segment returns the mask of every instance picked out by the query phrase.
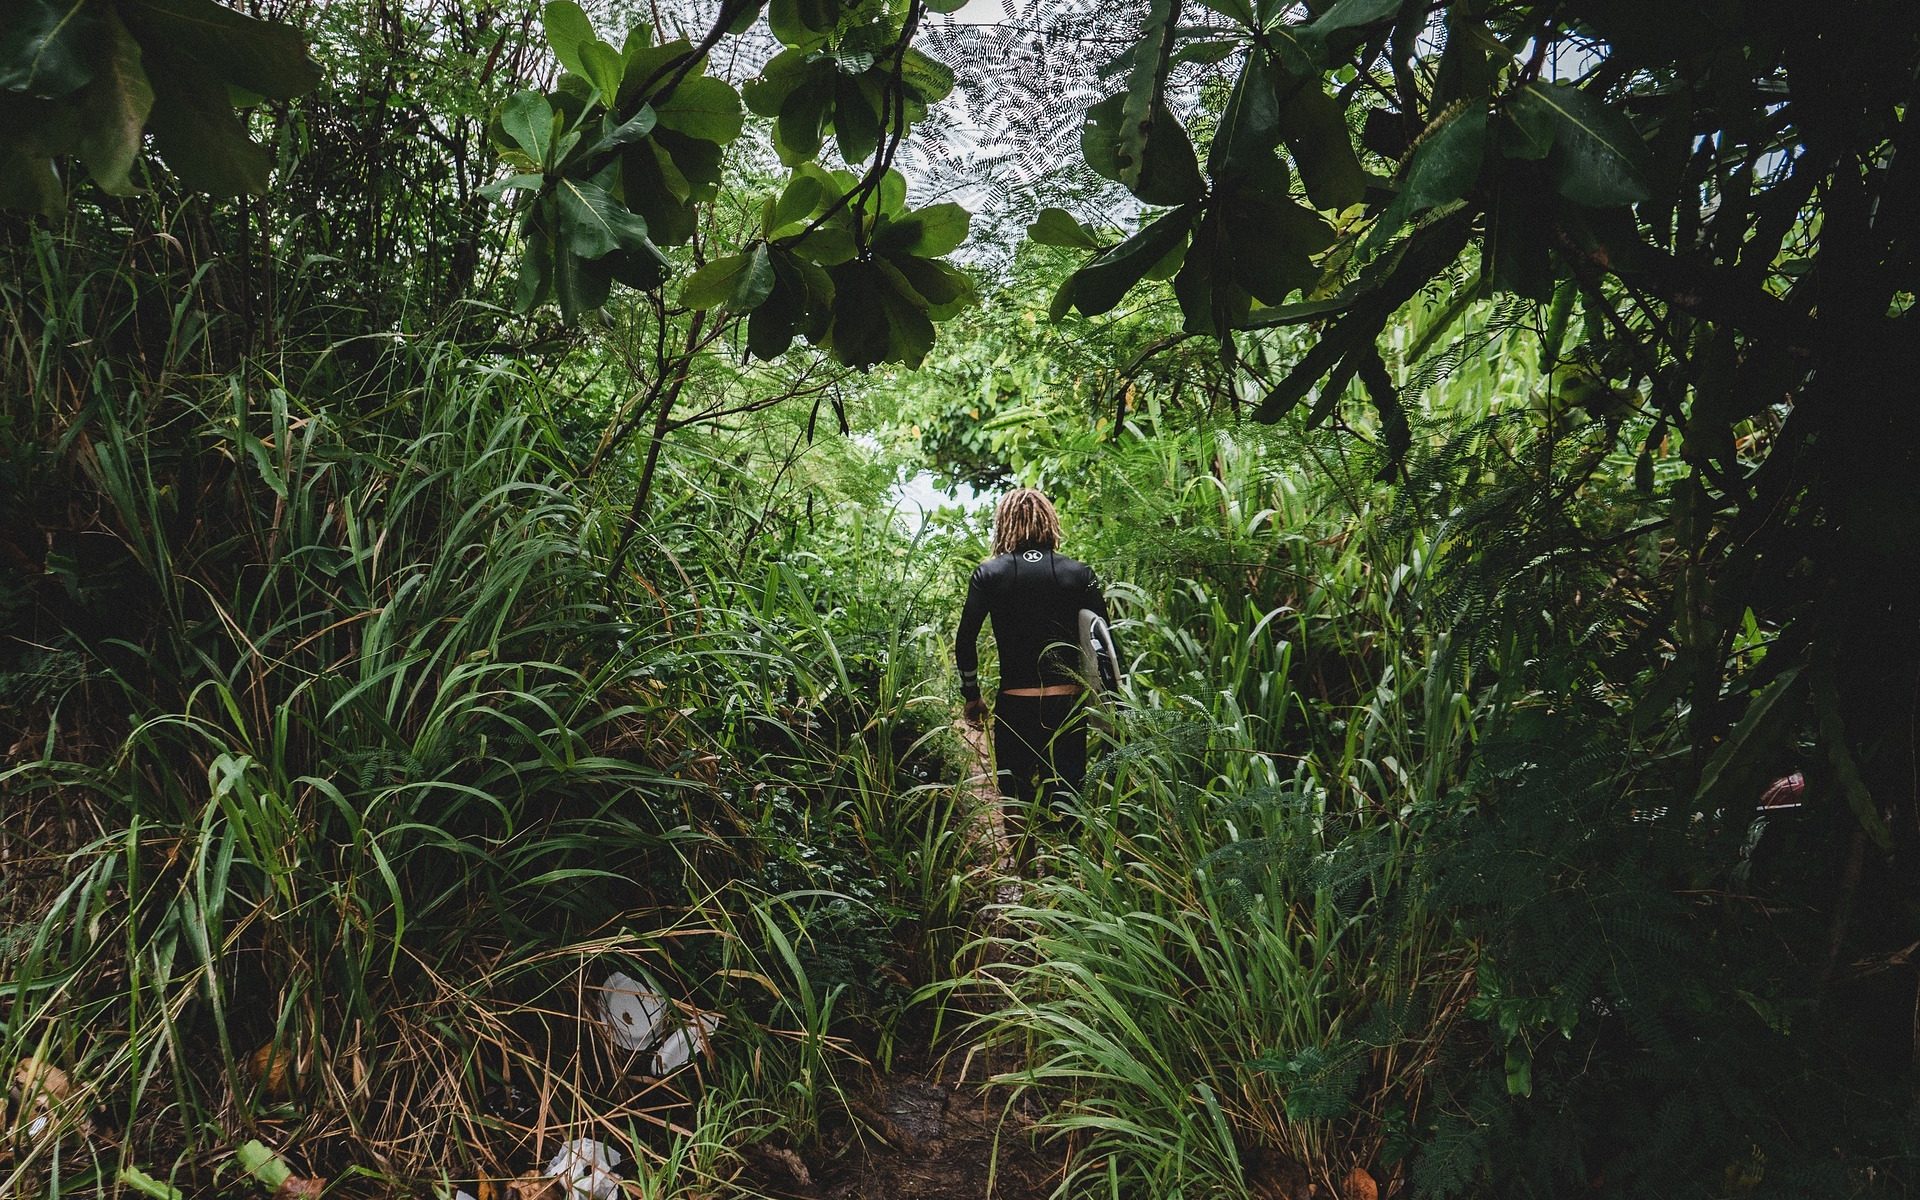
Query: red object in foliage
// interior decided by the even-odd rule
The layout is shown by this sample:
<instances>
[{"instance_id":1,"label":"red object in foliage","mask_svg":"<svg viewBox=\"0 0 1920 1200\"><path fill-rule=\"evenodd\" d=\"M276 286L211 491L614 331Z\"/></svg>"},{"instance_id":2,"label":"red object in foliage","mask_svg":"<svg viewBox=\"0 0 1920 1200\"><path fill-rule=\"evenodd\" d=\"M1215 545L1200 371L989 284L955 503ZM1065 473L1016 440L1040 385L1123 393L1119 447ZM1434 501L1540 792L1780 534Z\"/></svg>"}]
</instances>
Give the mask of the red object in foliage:
<instances>
[{"instance_id":1,"label":"red object in foliage","mask_svg":"<svg viewBox=\"0 0 1920 1200\"><path fill-rule=\"evenodd\" d=\"M1801 772L1794 772L1773 782L1760 797L1759 808L1765 811L1799 808L1804 803L1805 778Z\"/></svg>"}]
</instances>

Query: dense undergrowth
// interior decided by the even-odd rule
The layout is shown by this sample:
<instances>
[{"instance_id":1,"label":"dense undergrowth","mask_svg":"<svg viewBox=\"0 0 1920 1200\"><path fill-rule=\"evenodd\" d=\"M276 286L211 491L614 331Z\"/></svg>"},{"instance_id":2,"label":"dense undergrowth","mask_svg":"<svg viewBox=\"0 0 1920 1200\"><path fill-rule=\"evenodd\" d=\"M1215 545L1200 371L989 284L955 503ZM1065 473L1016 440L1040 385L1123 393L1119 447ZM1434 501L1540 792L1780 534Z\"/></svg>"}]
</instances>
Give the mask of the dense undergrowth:
<instances>
[{"instance_id":1,"label":"dense undergrowth","mask_svg":"<svg viewBox=\"0 0 1920 1200\"><path fill-rule=\"evenodd\" d=\"M557 1137L599 1135L661 1149L638 1178L711 1184L734 1173L743 1140L805 1137L853 1063L885 1055L912 989L953 973L972 844L944 704L926 696L926 630L898 624L902 538L884 516L827 515L817 536L881 550L834 561L743 518L719 471L657 516L616 581L607 579L620 510L584 481L554 420L555 382L433 336L397 337L351 374L293 355L212 372L217 328L175 328L163 360L136 371L108 352L132 314L125 275L66 276L85 254L41 236L31 244L37 273L8 290L12 504L37 515L46 543L8 591L9 875L7 1058L60 1065L57 1120L94 1137L34 1142L7 1159L12 1188L90 1191L129 1166L196 1190L219 1178L240 1135L270 1130L306 1171L393 1180L515 1175ZM613 1056L600 1035L594 989L615 969L647 981L687 1010L725 1014L716 1060L683 1080L635 1082L637 1055Z\"/></svg>"},{"instance_id":2,"label":"dense undergrowth","mask_svg":"<svg viewBox=\"0 0 1920 1200\"><path fill-rule=\"evenodd\" d=\"M1654 500L1630 487L1564 489L1565 471L1606 443L1501 407L1529 384L1469 377L1424 439L1413 486L1383 486L1364 440L1138 412L1122 432L1023 425L1013 470L1041 473L1069 511L1069 543L1111 581L1132 673L1080 804L1081 830L984 943L993 863L951 720L945 625L983 530L951 514L909 533L858 446L806 440L799 416L682 441L645 531L620 551L625 496L579 469L589 447L563 418L566 379L426 333L392 338L345 369L336 353L219 362L221 329L182 306L157 362L114 355L139 277L83 271L85 252L42 236L7 300L12 495L44 538L9 592L5 1058L59 1067L61 1090L17 1088L9 1189L74 1195L155 1177L187 1191L241 1188L234 1147L258 1137L350 1194L519 1175L574 1135L622 1145L645 1195L753 1188L756 1144L816 1153L870 1072L983 1033L1025 1062L1001 1081L1064 1149L1063 1194L1131 1196L1350 1188L1354 1169L1406 1195L1672 1194L1895 1194L1906 1185L1902 1075L1859 1083L1880 1035L1871 994L1824 1002L1795 951L1825 931L1766 897L1795 871L1765 815L1683 816L1666 776L1676 735L1604 650L1631 639L1662 579L1659 552L1541 555L1560 521L1627 529ZM602 1036L594 988L617 969L722 1022L697 1066L660 1080ZM20 1137L38 1104L65 1136Z\"/></svg>"},{"instance_id":3,"label":"dense undergrowth","mask_svg":"<svg viewBox=\"0 0 1920 1200\"><path fill-rule=\"evenodd\" d=\"M1911 896L1869 854L1806 714L1697 734L1723 716L1805 701L1767 661L1779 631L1751 614L1710 669L1679 681L1673 625L1697 579L1679 528L1702 517L1679 442L1643 413L1568 411L1541 363L1551 337L1536 313L1429 290L1387 337L1422 415L1398 464L1369 413L1256 427L1165 296L1108 323L1042 319L1065 258L1029 245L1005 261L918 373L858 377L807 351L767 365L655 292L583 333L505 311L501 242L470 197L436 208L434 153L368 116L370 90L347 70L305 109L314 143L290 161L279 201L311 223L168 196L77 202L63 227L7 218L0 288L0 739L0 1057L12 1085L0 1130L0 1195L252 1194L241 1150L256 1140L341 1195L491 1194L581 1136L620 1147L631 1195L684 1198L804 1191L792 1162L845 1162L879 1140L860 1096L883 1076L991 1062L1007 1131L1057 1152L1059 1196L1907 1196L1916 1190ZM955 718L948 640L963 581L988 544L982 510L902 514L889 485L922 467L949 479L1042 484L1062 505L1067 546L1105 578L1130 666L1067 837L1046 847L1042 879L1005 880ZM618 971L671 1000L670 1025L719 1021L688 1067L667 1073L607 1037L598 988ZM408 66L393 86L446 100L466 187L485 175L482 41ZM344 18L316 32L353 71L383 72L419 29L360 31ZM341 249L325 220L389 199L382 237ZM1758 809L1767 782L1809 767L1803 807ZM754 221L763 197L746 186L715 201L716 220ZM1278 333L1249 349L1283 362L1302 343Z\"/></svg>"}]
</instances>

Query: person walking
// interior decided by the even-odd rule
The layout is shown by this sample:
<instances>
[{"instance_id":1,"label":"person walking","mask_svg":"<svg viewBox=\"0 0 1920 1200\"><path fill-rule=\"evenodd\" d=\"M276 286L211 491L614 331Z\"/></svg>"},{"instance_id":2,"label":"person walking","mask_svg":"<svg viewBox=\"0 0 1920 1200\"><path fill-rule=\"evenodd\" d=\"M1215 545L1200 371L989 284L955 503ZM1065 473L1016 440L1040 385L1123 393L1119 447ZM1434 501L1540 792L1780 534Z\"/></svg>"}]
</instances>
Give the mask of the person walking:
<instances>
[{"instance_id":1,"label":"person walking","mask_svg":"<svg viewBox=\"0 0 1920 1200\"><path fill-rule=\"evenodd\" d=\"M972 573L957 633L955 650L967 723L980 728L989 714L978 679L978 637L983 623L990 618L1000 664L999 690L993 709L993 750L1003 818L1013 859L1023 873L1031 860L1034 817L1059 827L1064 819L1054 802L1082 787L1087 761L1079 644L1079 612L1085 608L1108 620L1106 601L1094 573L1085 564L1058 552L1060 525L1054 505L1037 489L1020 488L1003 495L994 512L993 555Z\"/></svg>"}]
</instances>

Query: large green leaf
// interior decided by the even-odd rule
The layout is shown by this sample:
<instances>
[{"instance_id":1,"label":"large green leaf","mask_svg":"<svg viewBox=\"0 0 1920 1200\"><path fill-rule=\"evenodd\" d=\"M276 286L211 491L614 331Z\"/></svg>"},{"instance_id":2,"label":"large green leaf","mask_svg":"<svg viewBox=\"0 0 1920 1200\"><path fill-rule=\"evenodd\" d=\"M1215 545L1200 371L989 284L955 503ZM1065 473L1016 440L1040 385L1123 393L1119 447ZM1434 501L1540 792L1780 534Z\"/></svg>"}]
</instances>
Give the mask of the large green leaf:
<instances>
[{"instance_id":1,"label":"large green leaf","mask_svg":"<svg viewBox=\"0 0 1920 1200\"><path fill-rule=\"evenodd\" d=\"M1099 103L1088 109L1080 138L1083 155L1090 168L1107 178L1127 185L1135 196L1149 204L1171 206L1187 203L1203 194L1206 189L1190 139L1176 117L1163 104L1149 127L1142 166L1129 184L1121 148L1120 124L1126 97L1123 93Z\"/></svg>"},{"instance_id":2,"label":"large green leaf","mask_svg":"<svg viewBox=\"0 0 1920 1200\"><path fill-rule=\"evenodd\" d=\"M1182 327L1185 332L1226 338L1234 324L1235 309L1249 299L1230 280L1222 278L1222 261L1227 255L1222 245L1222 230L1217 209L1210 208L1199 222L1173 281L1173 289L1183 317Z\"/></svg>"},{"instance_id":3,"label":"large green leaf","mask_svg":"<svg viewBox=\"0 0 1920 1200\"><path fill-rule=\"evenodd\" d=\"M1214 12L1240 26L1254 28L1257 24L1255 13L1248 0L1198 0L1201 6Z\"/></svg>"},{"instance_id":4,"label":"large green leaf","mask_svg":"<svg viewBox=\"0 0 1920 1200\"><path fill-rule=\"evenodd\" d=\"M1510 100L1509 112L1531 148L1543 140L1543 131L1551 131L1552 149L1551 162L1557 190L1567 198L1596 208L1638 203L1650 195L1645 176L1646 144L1628 120L1595 96L1570 84L1543 84L1536 81L1524 85Z\"/></svg>"},{"instance_id":5,"label":"large green leaf","mask_svg":"<svg viewBox=\"0 0 1920 1200\"><path fill-rule=\"evenodd\" d=\"M703 138L681 134L665 129L657 129L652 138L668 153L674 168L685 181L688 201L698 203L714 199L718 194L722 178L723 146Z\"/></svg>"},{"instance_id":6,"label":"large green leaf","mask_svg":"<svg viewBox=\"0 0 1920 1200\"><path fill-rule=\"evenodd\" d=\"M758 76L743 85L742 94L746 107L756 115L770 118L778 116L785 101L792 91L811 77L833 69L830 63L816 60L804 50L786 49L767 62Z\"/></svg>"},{"instance_id":7,"label":"large green leaf","mask_svg":"<svg viewBox=\"0 0 1920 1200\"><path fill-rule=\"evenodd\" d=\"M524 90L509 97L502 105L498 120L501 129L536 167L550 166L554 126L552 106L544 95L536 91Z\"/></svg>"},{"instance_id":8,"label":"large green leaf","mask_svg":"<svg viewBox=\"0 0 1920 1200\"><path fill-rule=\"evenodd\" d=\"M553 291L565 321L571 323L586 313L596 310L604 305L610 291L612 279L611 264L604 260L588 260L567 252L564 248L557 251L554 258Z\"/></svg>"},{"instance_id":9,"label":"large green leaf","mask_svg":"<svg viewBox=\"0 0 1920 1200\"><path fill-rule=\"evenodd\" d=\"M885 361L899 362L911 368L917 368L931 349L936 337L931 318L922 299L896 267L886 260L875 260L876 275L886 283L878 292L888 328L888 351Z\"/></svg>"},{"instance_id":10,"label":"large green leaf","mask_svg":"<svg viewBox=\"0 0 1920 1200\"><path fill-rule=\"evenodd\" d=\"M808 260L825 267L832 267L851 260L859 254L851 224L843 215L834 220L813 229L801 240L794 244L794 249Z\"/></svg>"},{"instance_id":11,"label":"large green leaf","mask_svg":"<svg viewBox=\"0 0 1920 1200\"><path fill-rule=\"evenodd\" d=\"M1517 96L1504 107L1503 115L1506 119L1501 131L1500 148L1505 157L1532 161L1544 160L1553 148L1557 125L1551 108L1545 105L1519 103Z\"/></svg>"},{"instance_id":12,"label":"large green leaf","mask_svg":"<svg viewBox=\"0 0 1920 1200\"><path fill-rule=\"evenodd\" d=\"M1483 163L1488 111L1483 103L1464 101L1436 119L1410 157L1404 172L1400 191L1373 224L1362 244L1363 251L1374 247L1403 228L1407 222L1428 209L1465 197L1478 178Z\"/></svg>"},{"instance_id":13,"label":"large green leaf","mask_svg":"<svg viewBox=\"0 0 1920 1200\"><path fill-rule=\"evenodd\" d=\"M899 65L900 79L911 100L923 107L937 103L951 93L955 83L955 75L952 69L912 47L907 47L902 54Z\"/></svg>"},{"instance_id":14,"label":"large green leaf","mask_svg":"<svg viewBox=\"0 0 1920 1200\"><path fill-rule=\"evenodd\" d=\"M767 11L768 29L784 44L793 48L810 50L824 43L835 24L836 14L819 0L770 0Z\"/></svg>"},{"instance_id":15,"label":"large green leaf","mask_svg":"<svg viewBox=\"0 0 1920 1200\"><path fill-rule=\"evenodd\" d=\"M264 194L273 162L270 153L248 139L246 128L231 107L226 84L203 73L169 66L169 71L149 75L154 94L148 125L157 151L168 167L189 187L216 196Z\"/></svg>"},{"instance_id":16,"label":"large green leaf","mask_svg":"<svg viewBox=\"0 0 1920 1200\"><path fill-rule=\"evenodd\" d=\"M1316 9L1324 7L1317 17L1297 24L1288 24L1269 18L1265 24L1269 43L1289 72L1306 77L1316 77L1328 61L1364 38L1369 29L1397 18L1404 0L1340 0L1330 6L1312 5ZM1270 6L1274 17L1289 10L1291 5Z\"/></svg>"},{"instance_id":17,"label":"large green leaf","mask_svg":"<svg viewBox=\"0 0 1920 1200\"><path fill-rule=\"evenodd\" d=\"M878 207L870 205L869 210L883 214L902 214L906 212L907 187L905 176L897 169L889 168L882 175L873 197Z\"/></svg>"},{"instance_id":18,"label":"large green leaf","mask_svg":"<svg viewBox=\"0 0 1920 1200\"><path fill-rule=\"evenodd\" d=\"M650 290L664 282L670 270L670 265L662 253L650 242L641 248L616 251L599 261L606 264L613 280L636 290Z\"/></svg>"},{"instance_id":19,"label":"large green leaf","mask_svg":"<svg viewBox=\"0 0 1920 1200\"><path fill-rule=\"evenodd\" d=\"M1089 108L1081 129L1081 155L1100 177L1121 183L1121 157L1119 153L1119 118L1128 98L1124 94L1115 94Z\"/></svg>"},{"instance_id":20,"label":"large green leaf","mask_svg":"<svg viewBox=\"0 0 1920 1200\"><path fill-rule=\"evenodd\" d=\"M169 60L217 75L224 82L266 98L290 99L312 90L320 81L319 69L307 55L302 34L289 24L255 19L210 0L119 0L120 14L146 51L163 48Z\"/></svg>"},{"instance_id":21,"label":"large green leaf","mask_svg":"<svg viewBox=\"0 0 1920 1200\"><path fill-rule=\"evenodd\" d=\"M1555 228L1552 209L1555 203L1551 192L1534 176L1512 177L1503 178L1492 200L1482 245L1482 261L1495 286L1509 293L1544 301L1553 289L1555 281L1551 258Z\"/></svg>"},{"instance_id":22,"label":"large green leaf","mask_svg":"<svg viewBox=\"0 0 1920 1200\"><path fill-rule=\"evenodd\" d=\"M1397 16L1405 0L1339 0L1307 26L1315 35L1324 38L1330 35L1384 22Z\"/></svg>"},{"instance_id":23,"label":"large green leaf","mask_svg":"<svg viewBox=\"0 0 1920 1200\"><path fill-rule=\"evenodd\" d=\"M787 94L780 107L775 125L775 149L781 161L789 166L796 166L818 155L824 139L827 119L832 107L834 78L830 67L826 74L810 75Z\"/></svg>"},{"instance_id":24,"label":"large green leaf","mask_svg":"<svg viewBox=\"0 0 1920 1200\"><path fill-rule=\"evenodd\" d=\"M790 289L800 298L803 314L801 328L808 338L817 343L824 341L830 324L835 293L832 278L827 269L789 252L776 250L772 256L780 285Z\"/></svg>"},{"instance_id":25,"label":"large green leaf","mask_svg":"<svg viewBox=\"0 0 1920 1200\"><path fill-rule=\"evenodd\" d=\"M861 79L836 73L832 119L836 136L836 142L843 160L851 164L863 162L876 153L882 133L880 110L883 98L869 91Z\"/></svg>"},{"instance_id":26,"label":"large green leaf","mask_svg":"<svg viewBox=\"0 0 1920 1200\"><path fill-rule=\"evenodd\" d=\"M1028 228L1028 236L1033 242L1043 245L1085 250L1099 249L1099 243L1078 220L1065 210L1057 207L1043 208Z\"/></svg>"},{"instance_id":27,"label":"large green leaf","mask_svg":"<svg viewBox=\"0 0 1920 1200\"><path fill-rule=\"evenodd\" d=\"M537 235L529 235L525 241L525 248L516 282L514 307L516 311L524 313L532 312L546 302L551 295L553 270L553 244L550 234L542 232Z\"/></svg>"},{"instance_id":28,"label":"large green leaf","mask_svg":"<svg viewBox=\"0 0 1920 1200\"><path fill-rule=\"evenodd\" d=\"M622 48L622 55L625 66L616 107L622 112L644 99L642 92L652 89L668 71L687 65L694 56L694 47L687 39L681 38L658 45L650 44L650 32L644 24L632 30ZM688 67L689 73L703 69L699 61Z\"/></svg>"},{"instance_id":29,"label":"large green leaf","mask_svg":"<svg viewBox=\"0 0 1920 1200\"><path fill-rule=\"evenodd\" d=\"M644 219L624 206L599 184L563 176L555 182L554 193L557 198L564 242L571 252L585 259L597 259L618 249L636 249L646 244L648 229Z\"/></svg>"},{"instance_id":30,"label":"large green leaf","mask_svg":"<svg viewBox=\"0 0 1920 1200\"><path fill-rule=\"evenodd\" d=\"M1196 215L1192 207L1182 207L1161 215L1120 244L1085 265L1069 279L1073 305L1090 317L1109 311L1159 262L1190 233Z\"/></svg>"},{"instance_id":31,"label":"large green leaf","mask_svg":"<svg viewBox=\"0 0 1920 1200\"><path fill-rule=\"evenodd\" d=\"M575 74L591 78L581 49L597 39L591 22L582 8L572 0L551 0L542 7L542 19L548 43L561 65Z\"/></svg>"},{"instance_id":32,"label":"large green leaf","mask_svg":"<svg viewBox=\"0 0 1920 1200\"><path fill-rule=\"evenodd\" d=\"M765 301L772 290L775 280L767 245L762 242L754 245L746 255L746 265L736 278L732 289L726 299L726 307L733 312L751 311Z\"/></svg>"},{"instance_id":33,"label":"large green leaf","mask_svg":"<svg viewBox=\"0 0 1920 1200\"><path fill-rule=\"evenodd\" d=\"M620 157L621 188L628 206L643 217L647 224L649 240L660 245L679 245L690 239L696 227L696 214L689 201L692 187L675 165L669 152L651 138L625 148Z\"/></svg>"},{"instance_id":34,"label":"large green leaf","mask_svg":"<svg viewBox=\"0 0 1920 1200\"><path fill-rule=\"evenodd\" d=\"M643 105L634 115L623 122L615 124L610 114L603 122L605 130L595 150L606 150L640 141L653 131L656 124L656 114L650 105Z\"/></svg>"},{"instance_id":35,"label":"large green leaf","mask_svg":"<svg viewBox=\"0 0 1920 1200\"><path fill-rule=\"evenodd\" d=\"M1414 213L1464 197L1471 189L1478 177L1482 165L1488 112L1483 104L1464 102L1456 110L1442 116L1410 158L1401 191Z\"/></svg>"},{"instance_id":36,"label":"large green leaf","mask_svg":"<svg viewBox=\"0 0 1920 1200\"><path fill-rule=\"evenodd\" d=\"M740 96L725 80L703 75L692 75L682 81L668 98L655 101L656 116L659 127L701 140L721 144L731 142L741 133L744 119Z\"/></svg>"},{"instance_id":37,"label":"large green leaf","mask_svg":"<svg viewBox=\"0 0 1920 1200\"><path fill-rule=\"evenodd\" d=\"M1223 112L1208 153L1208 170L1216 182L1269 155L1280 142L1279 77L1277 66L1266 51L1256 48L1249 52Z\"/></svg>"},{"instance_id":38,"label":"large green leaf","mask_svg":"<svg viewBox=\"0 0 1920 1200\"><path fill-rule=\"evenodd\" d=\"M592 83L604 105L614 106L617 102L624 75L624 63L620 55L608 44L597 39L590 39L580 45L580 52L583 68L580 73Z\"/></svg>"},{"instance_id":39,"label":"large green leaf","mask_svg":"<svg viewBox=\"0 0 1920 1200\"><path fill-rule=\"evenodd\" d=\"M747 341L748 351L754 357L767 362L777 358L789 348L804 314L799 297L785 286L776 286L765 302L755 307L749 316Z\"/></svg>"},{"instance_id":40,"label":"large green leaf","mask_svg":"<svg viewBox=\"0 0 1920 1200\"><path fill-rule=\"evenodd\" d=\"M99 66L92 80L77 97L80 136L77 149L95 181L110 194L129 195L135 192L129 172L140 151L145 128L153 103L153 91L142 64L140 49L115 13L108 9L99 27L102 41Z\"/></svg>"},{"instance_id":41,"label":"large green leaf","mask_svg":"<svg viewBox=\"0 0 1920 1200\"><path fill-rule=\"evenodd\" d=\"M887 360L917 366L934 342L934 329L921 301L898 271L881 262L854 260L830 269L834 290L831 324L826 335L834 355L842 363L864 370Z\"/></svg>"},{"instance_id":42,"label":"large green leaf","mask_svg":"<svg viewBox=\"0 0 1920 1200\"><path fill-rule=\"evenodd\" d=\"M1285 97L1279 108L1278 119L1281 136L1290 151L1308 195L1317 208L1340 211L1363 201L1367 178L1354 149L1342 106L1322 89L1316 78L1283 80L1280 87Z\"/></svg>"},{"instance_id":43,"label":"large green leaf","mask_svg":"<svg viewBox=\"0 0 1920 1200\"><path fill-rule=\"evenodd\" d=\"M1176 64L1191 63L1210 66L1222 62L1244 47L1245 43L1240 38L1226 38L1183 43L1174 53L1172 62Z\"/></svg>"},{"instance_id":44,"label":"large green leaf","mask_svg":"<svg viewBox=\"0 0 1920 1200\"><path fill-rule=\"evenodd\" d=\"M480 189L480 194L495 202L505 202L508 192L536 192L547 185L547 177L543 175L527 175L521 172L520 175L510 175L504 179L496 179Z\"/></svg>"},{"instance_id":45,"label":"large green leaf","mask_svg":"<svg viewBox=\"0 0 1920 1200\"><path fill-rule=\"evenodd\" d=\"M964 272L934 259L915 257L888 258L887 262L925 303L930 316L937 320L948 318L974 299L976 292L973 282Z\"/></svg>"},{"instance_id":46,"label":"large green leaf","mask_svg":"<svg viewBox=\"0 0 1920 1200\"><path fill-rule=\"evenodd\" d=\"M1145 173L1151 169L1146 154L1149 135L1156 132L1161 122L1162 98L1166 64L1176 35L1175 23L1180 0L1148 0L1141 36L1134 49L1134 61L1114 131L1113 147L1117 181L1140 195Z\"/></svg>"},{"instance_id":47,"label":"large green leaf","mask_svg":"<svg viewBox=\"0 0 1920 1200\"><path fill-rule=\"evenodd\" d=\"M99 7L88 0L14 0L0 19L0 88L42 97L64 97L87 83L94 75L91 48L98 33Z\"/></svg>"},{"instance_id":48,"label":"large green leaf","mask_svg":"<svg viewBox=\"0 0 1920 1200\"><path fill-rule=\"evenodd\" d=\"M1291 293L1312 288L1322 273L1310 258L1332 245L1333 232L1319 217L1285 197L1262 195L1234 195L1222 198L1220 217L1230 276L1238 286L1265 304L1278 305Z\"/></svg>"},{"instance_id":49,"label":"large green leaf","mask_svg":"<svg viewBox=\"0 0 1920 1200\"><path fill-rule=\"evenodd\" d=\"M748 324L748 349L756 357L765 360L775 358L789 347L796 333L803 332L814 342L823 341L832 315L832 283L826 272L817 266L777 247L769 249L769 259L773 269L774 285L766 300L752 310Z\"/></svg>"},{"instance_id":50,"label":"large green leaf","mask_svg":"<svg viewBox=\"0 0 1920 1200\"><path fill-rule=\"evenodd\" d=\"M682 287L680 301L687 308L708 309L723 305L733 308L735 298L753 298L755 304L766 297L774 282L774 271L765 244L758 244L751 251L715 259L689 275Z\"/></svg>"},{"instance_id":51,"label":"large green leaf","mask_svg":"<svg viewBox=\"0 0 1920 1200\"><path fill-rule=\"evenodd\" d=\"M822 192L821 184L818 178L796 173L789 181L775 202L765 223L763 232L770 237L776 233L810 218L818 208Z\"/></svg>"},{"instance_id":52,"label":"large green leaf","mask_svg":"<svg viewBox=\"0 0 1920 1200\"><path fill-rule=\"evenodd\" d=\"M913 211L903 218L883 222L875 233L874 246L877 251L891 255L909 255L921 257L936 257L950 253L964 243L972 216L960 203L944 202Z\"/></svg>"}]
</instances>

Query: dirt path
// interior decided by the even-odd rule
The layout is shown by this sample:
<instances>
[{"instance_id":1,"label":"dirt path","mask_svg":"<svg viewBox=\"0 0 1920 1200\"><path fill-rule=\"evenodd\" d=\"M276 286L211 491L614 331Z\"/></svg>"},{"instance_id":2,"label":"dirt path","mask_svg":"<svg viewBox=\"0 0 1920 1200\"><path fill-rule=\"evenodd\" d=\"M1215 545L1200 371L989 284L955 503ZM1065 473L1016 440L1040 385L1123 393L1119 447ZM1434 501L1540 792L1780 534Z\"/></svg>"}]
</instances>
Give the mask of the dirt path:
<instances>
[{"instance_id":1,"label":"dirt path","mask_svg":"<svg viewBox=\"0 0 1920 1200\"><path fill-rule=\"evenodd\" d=\"M818 1200L1039 1200L1052 1194L1065 1168L1063 1151L1037 1137L1032 1113L1008 1104L1006 1090L988 1087L986 1079L1021 1065L976 1044L960 1044L919 1070L901 1071L876 1080L870 1090L849 1100L849 1122L823 1137L823 1148L803 1157L786 1152L764 1158L755 1172L770 1195ZM988 732L956 721L955 731L972 752L975 769L962 786L975 801L975 834L985 859L1004 871L1008 848L992 773ZM1011 881L997 885L992 901L1006 904L1019 899L1019 884ZM990 914L980 914L983 926L991 923Z\"/></svg>"},{"instance_id":2,"label":"dirt path","mask_svg":"<svg viewBox=\"0 0 1920 1200\"><path fill-rule=\"evenodd\" d=\"M816 1166L817 1186L805 1195L827 1200L1036 1200L1051 1194L1064 1168L1061 1153L1037 1139L1030 1117L1016 1109L1007 1109L1004 1091L986 1088L980 1080L952 1079L910 1074L888 1078L870 1095L850 1105L862 1129L842 1139L841 1149ZM973 1072L984 1077L983 1063L973 1062Z\"/></svg>"}]
</instances>

